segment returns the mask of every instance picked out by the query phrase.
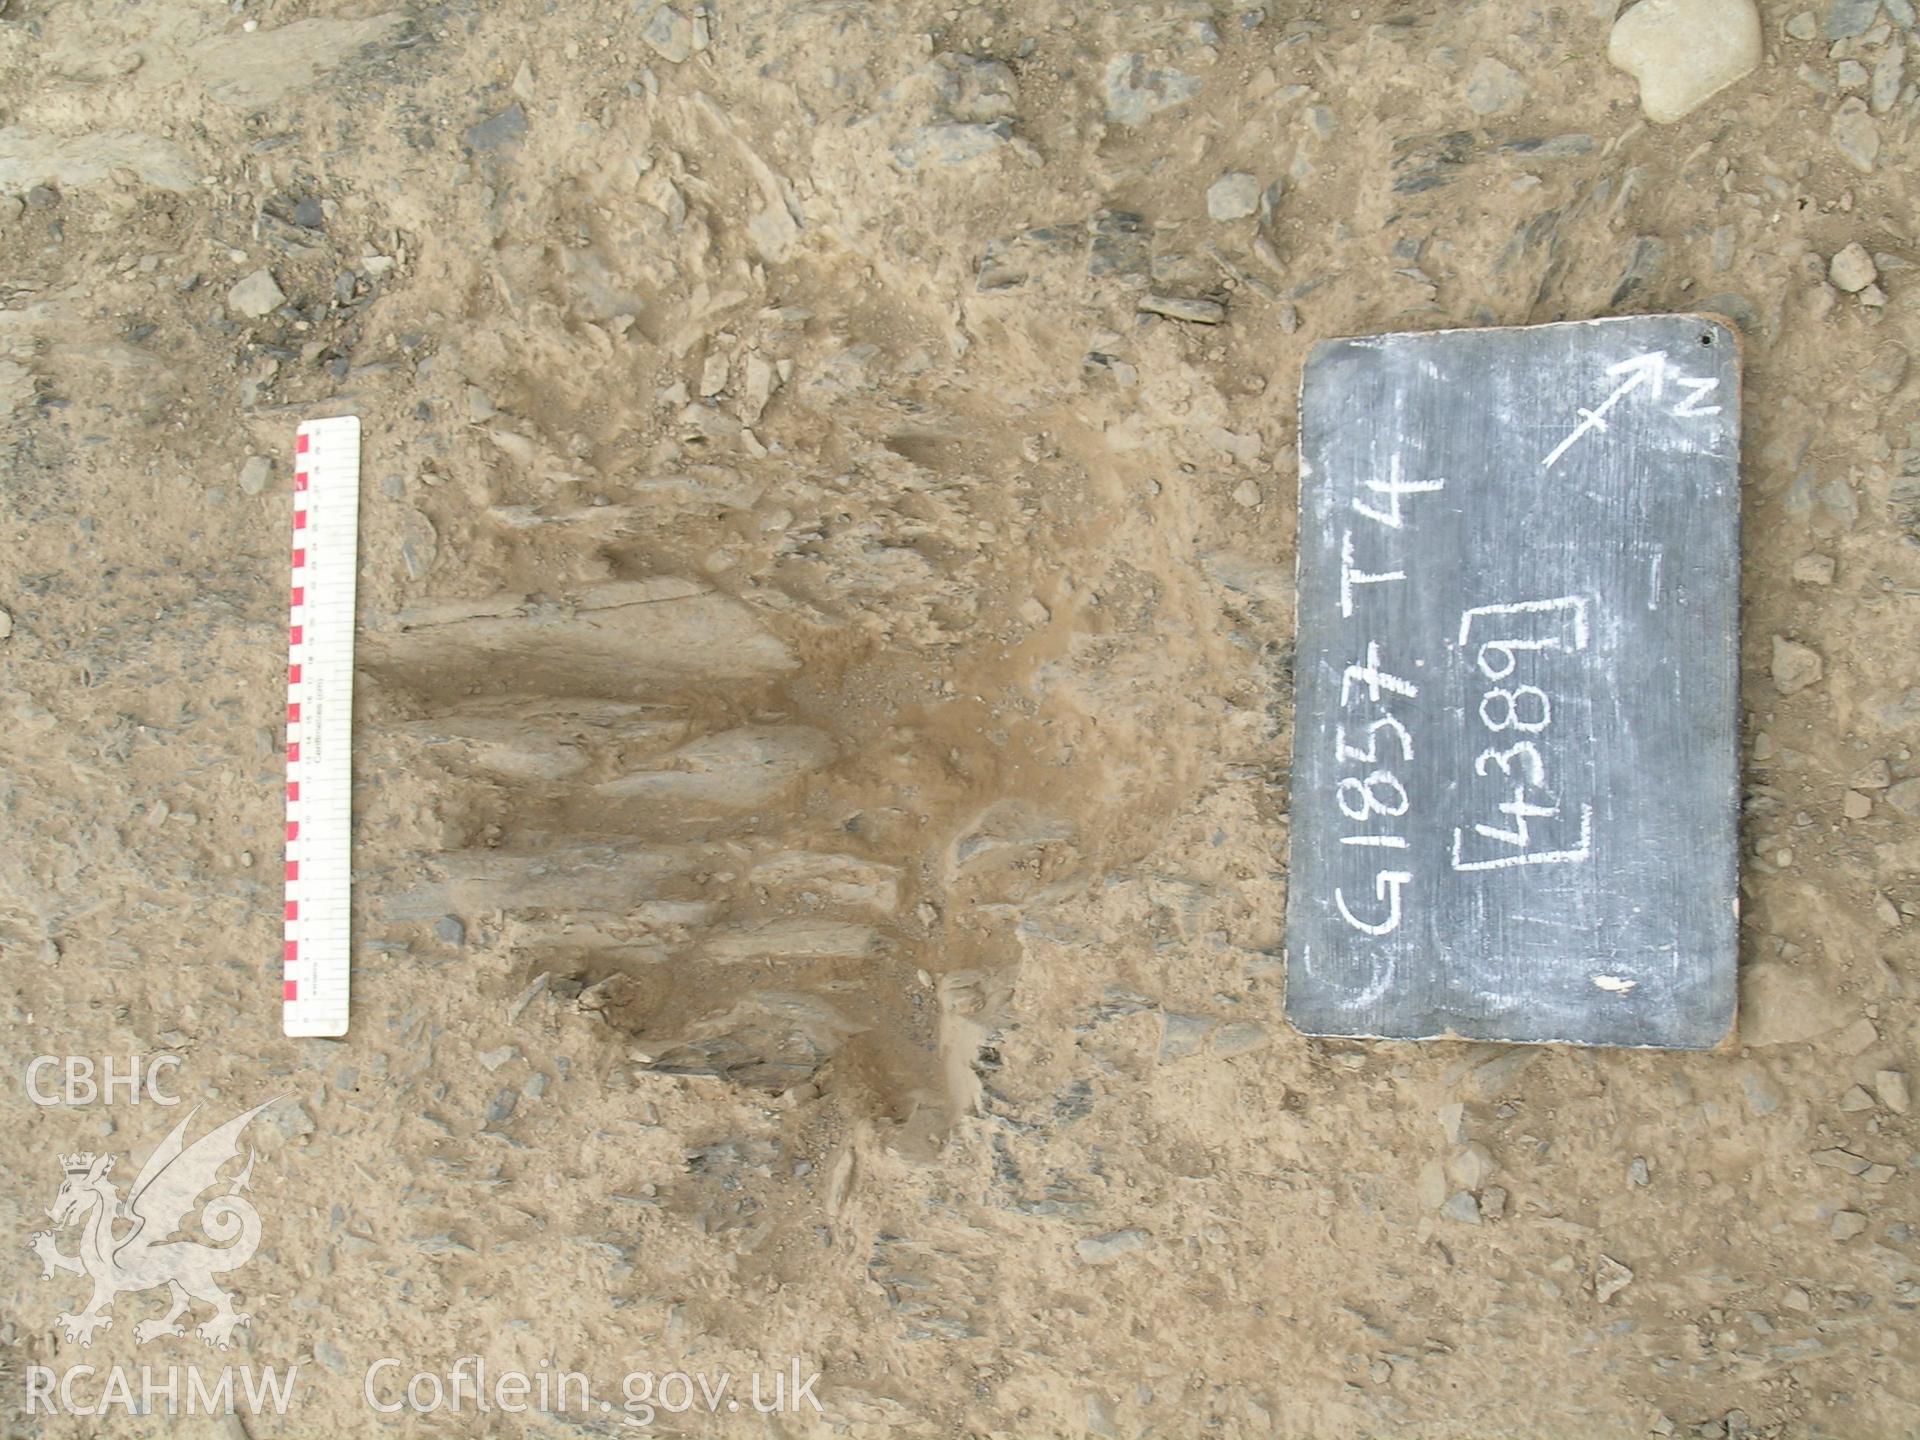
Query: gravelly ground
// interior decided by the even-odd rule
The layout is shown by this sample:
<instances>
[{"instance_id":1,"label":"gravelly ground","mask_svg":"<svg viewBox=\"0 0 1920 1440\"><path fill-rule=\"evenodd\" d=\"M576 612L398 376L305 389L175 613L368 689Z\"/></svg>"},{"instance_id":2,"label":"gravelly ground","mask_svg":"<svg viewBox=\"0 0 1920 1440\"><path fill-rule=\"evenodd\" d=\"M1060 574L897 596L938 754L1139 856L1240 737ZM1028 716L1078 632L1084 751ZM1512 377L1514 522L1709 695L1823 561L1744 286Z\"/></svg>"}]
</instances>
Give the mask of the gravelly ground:
<instances>
[{"instance_id":1,"label":"gravelly ground","mask_svg":"<svg viewBox=\"0 0 1920 1440\"><path fill-rule=\"evenodd\" d=\"M370 1363L588 1371L821 1369L822 1416L659 1416L676 1434L1908 1436L1917 1432L1914 1054L1920 468L1914 29L1899 0L1765 6L1762 67L1678 123L1651 126L1605 54L1612 3L1045 6L284 4L15 0L0 18L0 600L12 622L0 646L0 935L8 1009L0 1380L19 1407L35 1366L298 1365L294 1408L203 1431L133 1415L12 1417L13 1434L614 1434L617 1415L376 1417L361 1398ZM1333 335L1698 308L1746 333L1746 804L1741 1034L1706 1056L1306 1042L1281 1022L1298 372L1310 344ZM276 995L288 446L298 418L350 411L364 417L356 1012L344 1043L281 1039ZM85 1286L27 1255L71 1150L117 1153L124 1182L185 1110L31 1103L31 1056L179 1055L168 1083L213 1123L284 1092L250 1130L261 1249L231 1284L251 1320L228 1352L131 1331L165 1302L128 1293L87 1352L59 1334Z\"/></svg>"}]
</instances>

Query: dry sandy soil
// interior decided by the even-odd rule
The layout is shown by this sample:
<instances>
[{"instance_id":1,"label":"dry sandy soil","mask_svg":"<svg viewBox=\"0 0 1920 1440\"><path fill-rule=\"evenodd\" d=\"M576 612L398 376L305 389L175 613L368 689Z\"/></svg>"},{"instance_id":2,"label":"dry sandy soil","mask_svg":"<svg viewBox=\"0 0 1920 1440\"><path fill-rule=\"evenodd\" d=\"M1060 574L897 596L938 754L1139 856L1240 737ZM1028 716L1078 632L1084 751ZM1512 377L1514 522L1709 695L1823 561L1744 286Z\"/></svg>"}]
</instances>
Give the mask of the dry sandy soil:
<instances>
[{"instance_id":1,"label":"dry sandy soil","mask_svg":"<svg viewBox=\"0 0 1920 1440\"><path fill-rule=\"evenodd\" d=\"M1912 1436L1920 1433L1920 1134L1908 1109L1920 988L1920 646L1920 145L1919 46L1905 0L1765 5L1762 67L1678 124L1652 126L1605 52L1613 0L986 6L686 3L13 0L0 28L0 942L8 1015L0 1188L0 1378L17 1435L639 1434L616 1414L375 1416L361 1394L374 1360L443 1375L462 1353L523 1371L821 1370L819 1416L659 1415L660 1433L883 1436ZM1695 308L1731 316L1747 337L1744 903L1740 1034L1709 1055L1307 1041L1281 1020L1298 374L1325 336ZM363 416L355 1016L343 1042L281 1038L277 986L289 447L300 418ZM177 1054L167 1085L213 1122L284 1093L249 1131L261 1250L230 1282L251 1321L223 1354L187 1336L134 1342L163 1294L125 1295L89 1351L60 1334L85 1285L28 1254L72 1150L116 1153L124 1181L186 1109L33 1104L30 1058ZM23 1414L33 1366L299 1366L292 1409L218 1422ZM1857 241L1879 278L1858 295L1828 282L1830 257ZM1215 325L1141 313L1147 294L1220 304ZM1208 188L1245 172L1252 214L1211 218Z\"/></svg>"}]
</instances>

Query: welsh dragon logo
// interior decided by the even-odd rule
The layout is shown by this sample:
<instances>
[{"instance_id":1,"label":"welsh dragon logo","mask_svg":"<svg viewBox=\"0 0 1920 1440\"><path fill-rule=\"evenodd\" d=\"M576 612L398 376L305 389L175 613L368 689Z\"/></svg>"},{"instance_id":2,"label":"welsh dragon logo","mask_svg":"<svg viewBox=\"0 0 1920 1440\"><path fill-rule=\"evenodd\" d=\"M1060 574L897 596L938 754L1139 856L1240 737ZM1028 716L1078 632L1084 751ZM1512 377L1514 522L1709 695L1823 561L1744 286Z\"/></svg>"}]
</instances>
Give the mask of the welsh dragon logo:
<instances>
[{"instance_id":1,"label":"welsh dragon logo","mask_svg":"<svg viewBox=\"0 0 1920 1440\"><path fill-rule=\"evenodd\" d=\"M109 1178L116 1157L87 1153L59 1156L65 1177L48 1213L57 1229L81 1225L79 1248L72 1256L58 1251L55 1231L38 1232L28 1246L42 1261L45 1279L62 1270L91 1277L94 1289L84 1311L59 1314L57 1321L67 1339L89 1347L95 1331L112 1326L111 1306L118 1295L167 1286L171 1304L163 1316L134 1324L136 1342L185 1333L178 1322L196 1300L214 1307L214 1314L194 1330L208 1344L228 1349L234 1329L251 1320L216 1283L214 1277L245 1265L255 1252L262 1232L258 1213L242 1193L249 1186L254 1156L249 1146L247 1164L199 1212L200 1227L215 1245L173 1238L200 1196L221 1181L219 1170L238 1155L239 1137L249 1123L275 1100L268 1100L187 1145L183 1138L198 1106L182 1120L148 1158L124 1199Z\"/></svg>"}]
</instances>

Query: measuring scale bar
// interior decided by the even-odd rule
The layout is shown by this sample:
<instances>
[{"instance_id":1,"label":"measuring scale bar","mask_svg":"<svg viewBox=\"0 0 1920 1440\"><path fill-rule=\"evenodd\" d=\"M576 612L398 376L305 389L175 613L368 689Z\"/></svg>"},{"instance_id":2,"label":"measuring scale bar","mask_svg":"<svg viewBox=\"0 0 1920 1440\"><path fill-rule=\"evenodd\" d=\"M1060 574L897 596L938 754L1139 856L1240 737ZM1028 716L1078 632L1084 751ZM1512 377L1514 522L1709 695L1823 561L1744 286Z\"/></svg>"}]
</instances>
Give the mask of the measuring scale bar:
<instances>
[{"instance_id":1,"label":"measuring scale bar","mask_svg":"<svg viewBox=\"0 0 1920 1440\"><path fill-rule=\"evenodd\" d=\"M306 421L297 430L294 467L287 711L283 1027L288 1036L338 1036L347 1032L349 1011L351 868L351 729L360 430L356 416Z\"/></svg>"}]
</instances>

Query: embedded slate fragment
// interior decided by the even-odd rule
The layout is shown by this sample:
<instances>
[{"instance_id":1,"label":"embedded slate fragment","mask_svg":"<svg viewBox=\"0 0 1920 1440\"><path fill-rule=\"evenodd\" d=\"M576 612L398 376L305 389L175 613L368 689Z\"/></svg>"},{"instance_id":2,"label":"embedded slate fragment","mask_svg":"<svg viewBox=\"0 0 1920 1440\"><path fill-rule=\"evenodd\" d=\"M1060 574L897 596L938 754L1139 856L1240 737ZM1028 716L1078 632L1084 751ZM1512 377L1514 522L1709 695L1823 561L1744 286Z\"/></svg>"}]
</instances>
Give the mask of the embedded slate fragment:
<instances>
[{"instance_id":1,"label":"embedded slate fragment","mask_svg":"<svg viewBox=\"0 0 1920 1440\"><path fill-rule=\"evenodd\" d=\"M1315 348L1303 375L1295 742L1287 943L1287 1017L1307 1034L1706 1049L1724 1038L1734 1017L1737 945L1737 702L1739 355L1736 334L1714 318L1683 315L1335 340Z\"/></svg>"}]
</instances>

